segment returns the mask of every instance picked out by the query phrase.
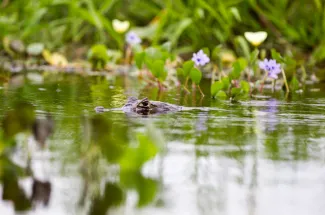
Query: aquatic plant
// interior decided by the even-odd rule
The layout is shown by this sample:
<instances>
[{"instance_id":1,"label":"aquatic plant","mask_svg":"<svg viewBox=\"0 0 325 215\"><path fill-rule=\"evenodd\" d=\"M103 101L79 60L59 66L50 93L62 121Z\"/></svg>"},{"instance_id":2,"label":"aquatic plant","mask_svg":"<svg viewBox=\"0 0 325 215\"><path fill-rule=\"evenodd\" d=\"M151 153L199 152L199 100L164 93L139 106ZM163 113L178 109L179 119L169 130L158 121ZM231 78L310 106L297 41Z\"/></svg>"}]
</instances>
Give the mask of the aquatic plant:
<instances>
[{"instance_id":1,"label":"aquatic plant","mask_svg":"<svg viewBox=\"0 0 325 215\"><path fill-rule=\"evenodd\" d=\"M243 99L247 98L251 90L250 84L246 81L243 80L239 82L237 81L232 81L230 77L224 77L220 80L215 82L211 85L211 95L213 98L224 99L231 98L229 99L236 100Z\"/></svg>"},{"instance_id":2,"label":"aquatic plant","mask_svg":"<svg viewBox=\"0 0 325 215\"><path fill-rule=\"evenodd\" d=\"M135 32L131 31L126 34L125 39L128 44L132 46L135 45L139 44L143 41L141 39Z\"/></svg>"},{"instance_id":3,"label":"aquatic plant","mask_svg":"<svg viewBox=\"0 0 325 215\"><path fill-rule=\"evenodd\" d=\"M204 50L201 50L196 53L193 53L192 61L194 62L196 66L205 66L208 62L209 64L210 60L208 56L202 51Z\"/></svg>"},{"instance_id":4,"label":"aquatic plant","mask_svg":"<svg viewBox=\"0 0 325 215\"><path fill-rule=\"evenodd\" d=\"M192 57L191 61L187 61L183 64L183 68L180 68L179 70L186 78L185 84L184 85L184 89L188 92L187 86L189 78L192 80L193 86L197 86L202 96L204 96L204 94L201 89L199 84L200 84L202 77L202 73L199 68L200 67L204 66L211 61L210 60L210 59L206 53L204 53L202 49L196 53L193 53L193 57ZM195 65L197 67L194 67L194 63Z\"/></svg>"},{"instance_id":5,"label":"aquatic plant","mask_svg":"<svg viewBox=\"0 0 325 215\"><path fill-rule=\"evenodd\" d=\"M273 59L267 60L269 59L264 59L264 61L259 62L259 68L267 72L268 77L275 79L278 79L278 74L281 73L281 65L276 63L276 60L271 60Z\"/></svg>"},{"instance_id":6,"label":"aquatic plant","mask_svg":"<svg viewBox=\"0 0 325 215\"><path fill-rule=\"evenodd\" d=\"M112 21L112 25L115 31L119 33L123 33L127 31L129 29L130 25L129 21L125 20L127 21L121 21L117 19L115 19Z\"/></svg>"},{"instance_id":7,"label":"aquatic plant","mask_svg":"<svg viewBox=\"0 0 325 215\"><path fill-rule=\"evenodd\" d=\"M143 73L149 70L151 74L152 74L156 81L160 90L164 88L163 84L162 83L166 80L168 73L168 71L165 66L167 62L167 61L171 61L176 58L175 57L173 53L171 51L170 42L167 42L160 46L151 46L147 48L143 49L142 47L134 49L134 60L137 67L140 71L140 77L143 78ZM151 80L147 80L148 82L152 82Z\"/></svg>"},{"instance_id":8,"label":"aquatic plant","mask_svg":"<svg viewBox=\"0 0 325 215\"><path fill-rule=\"evenodd\" d=\"M256 47L263 43L266 40L267 36L267 32L263 31L258 31L260 32L245 32L244 35L247 40L248 41L254 46Z\"/></svg>"},{"instance_id":9,"label":"aquatic plant","mask_svg":"<svg viewBox=\"0 0 325 215\"><path fill-rule=\"evenodd\" d=\"M92 68L96 70L99 69L104 69L109 59L108 53L107 52L107 48L105 45L101 44L95 44L97 45L93 45L89 51L87 56L89 61L91 62Z\"/></svg>"},{"instance_id":10,"label":"aquatic plant","mask_svg":"<svg viewBox=\"0 0 325 215\"><path fill-rule=\"evenodd\" d=\"M263 62L259 62L259 65L260 69L264 70L268 73L266 75L274 80L278 79L278 74L281 73L282 73L283 78L287 93L288 91L289 93L289 87L286 75L284 71L281 67L281 65L276 63L276 60L272 59L269 60L265 58ZM273 56L279 60L280 60L285 63L286 61L288 66L292 63L290 58L283 59L280 54L273 50L272 52L272 56ZM261 89L259 90L262 90L264 86L264 83L266 76L265 76L262 82Z\"/></svg>"}]
</instances>

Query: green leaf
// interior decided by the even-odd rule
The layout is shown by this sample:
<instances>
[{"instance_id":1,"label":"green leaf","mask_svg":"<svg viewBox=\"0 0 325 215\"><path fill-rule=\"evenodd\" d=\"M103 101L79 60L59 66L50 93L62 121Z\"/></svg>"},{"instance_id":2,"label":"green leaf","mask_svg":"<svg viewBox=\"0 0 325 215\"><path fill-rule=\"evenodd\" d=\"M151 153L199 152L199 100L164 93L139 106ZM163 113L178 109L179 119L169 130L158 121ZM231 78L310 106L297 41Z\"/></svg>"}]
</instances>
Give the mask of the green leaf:
<instances>
[{"instance_id":1,"label":"green leaf","mask_svg":"<svg viewBox=\"0 0 325 215\"><path fill-rule=\"evenodd\" d=\"M192 68L192 69L190 73L190 77L193 82L197 85L200 83L202 76L202 75L201 71L196 68Z\"/></svg>"},{"instance_id":2,"label":"green leaf","mask_svg":"<svg viewBox=\"0 0 325 215\"><path fill-rule=\"evenodd\" d=\"M241 57L236 60L240 63L239 64L242 72L246 67L247 67L248 63L246 59Z\"/></svg>"},{"instance_id":3,"label":"green leaf","mask_svg":"<svg viewBox=\"0 0 325 215\"><path fill-rule=\"evenodd\" d=\"M139 52L135 54L135 62L138 69L142 69L143 64L145 59L145 52Z\"/></svg>"},{"instance_id":4,"label":"green leaf","mask_svg":"<svg viewBox=\"0 0 325 215\"><path fill-rule=\"evenodd\" d=\"M233 64L233 68L230 74L231 79L238 79L240 77L241 73L242 69L241 71L241 66L239 61L237 61Z\"/></svg>"},{"instance_id":5,"label":"green leaf","mask_svg":"<svg viewBox=\"0 0 325 215\"><path fill-rule=\"evenodd\" d=\"M93 45L88 53L88 59L101 59L107 61L108 61L109 58L107 52L107 47L105 45L101 44L95 44L97 45Z\"/></svg>"},{"instance_id":6,"label":"green leaf","mask_svg":"<svg viewBox=\"0 0 325 215\"><path fill-rule=\"evenodd\" d=\"M93 45L89 51L87 56L89 61L92 63L92 68L95 69L100 69L104 68L107 63L109 59L108 53L107 52L107 48L105 45L101 44L96 44L98 45Z\"/></svg>"},{"instance_id":7,"label":"green leaf","mask_svg":"<svg viewBox=\"0 0 325 215\"><path fill-rule=\"evenodd\" d=\"M123 156L120 161L121 170L124 171L133 171L135 172L140 170L143 164L150 160L151 159L155 156L158 150L156 146L153 142L151 138L147 137L149 136L141 133L138 133L136 137L137 137L138 147L134 148L128 148Z\"/></svg>"},{"instance_id":8,"label":"green leaf","mask_svg":"<svg viewBox=\"0 0 325 215\"><path fill-rule=\"evenodd\" d=\"M216 98L221 99L226 99L227 97L227 96L226 92L225 92L221 90L219 91L218 92L215 96Z\"/></svg>"},{"instance_id":9,"label":"green leaf","mask_svg":"<svg viewBox=\"0 0 325 215\"><path fill-rule=\"evenodd\" d=\"M202 50L209 58L210 54L210 49L208 47L204 47L203 49L202 47Z\"/></svg>"},{"instance_id":10,"label":"green leaf","mask_svg":"<svg viewBox=\"0 0 325 215\"><path fill-rule=\"evenodd\" d=\"M241 88L244 93L249 93L250 91L250 84L246 81L241 81L240 84Z\"/></svg>"},{"instance_id":11,"label":"green leaf","mask_svg":"<svg viewBox=\"0 0 325 215\"><path fill-rule=\"evenodd\" d=\"M171 54L169 52L163 51L161 52L162 56L161 60L166 61L167 59L171 59Z\"/></svg>"},{"instance_id":12,"label":"green leaf","mask_svg":"<svg viewBox=\"0 0 325 215\"><path fill-rule=\"evenodd\" d=\"M279 53L274 49L271 50L271 55L273 59L277 61L278 63L281 62L279 63L284 63L284 59L283 58L280 54L281 53Z\"/></svg>"},{"instance_id":13,"label":"green leaf","mask_svg":"<svg viewBox=\"0 0 325 215\"><path fill-rule=\"evenodd\" d=\"M235 39L237 45L242 51L244 55L248 60L250 56L250 50L249 45L246 39L242 36L240 36L236 37L236 41Z\"/></svg>"},{"instance_id":14,"label":"green leaf","mask_svg":"<svg viewBox=\"0 0 325 215\"><path fill-rule=\"evenodd\" d=\"M295 60L292 58L288 56L287 55L284 59L285 64L286 68L286 70L290 70L295 69L297 64L296 60Z\"/></svg>"},{"instance_id":15,"label":"green leaf","mask_svg":"<svg viewBox=\"0 0 325 215\"><path fill-rule=\"evenodd\" d=\"M161 60L163 57L163 55L161 51L157 48L153 47L148 47L150 48L147 48L145 52L146 54L146 58L148 58L152 60Z\"/></svg>"},{"instance_id":16,"label":"green leaf","mask_svg":"<svg viewBox=\"0 0 325 215\"><path fill-rule=\"evenodd\" d=\"M211 96L214 97L215 97L218 92L223 89L224 85L223 86L223 82L217 81L218 82L214 82L211 86Z\"/></svg>"},{"instance_id":17,"label":"green leaf","mask_svg":"<svg viewBox=\"0 0 325 215\"><path fill-rule=\"evenodd\" d=\"M168 38L174 46L177 45L178 42L180 37L185 31L192 23L192 19L183 17L179 22L174 22L176 23L170 24L170 23L166 26L167 28L164 34L164 36Z\"/></svg>"},{"instance_id":18,"label":"green leaf","mask_svg":"<svg viewBox=\"0 0 325 215\"><path fill-rule=\"evenodd\" d=\"M144 60L146 65L151 72L154 70L154 61L151 60L146 57L145 58Z\"/></svg>"},{"instance_id":19,"label":"green leaf","mask_svg":"<svg viewBox=\"0 0 325 215\"><path fill-rule=\"evenodd\" d=\"M231 91L231 96L234 97L235 97L241 94L242 90L241 88L232 88Z\"/></svg>"},{"instance_id":20,"label":"green leaf","mask_svg":"<svg viewBox=\"0 0 325 215\"><path fill-rule=\"evenodd\" d=\"M293 76L290 83L290 87L292 91L295 91L299 89L299 82L297 78L295 77L297 76Z\"/></svg>"},{"instance_id":21,"label":"green leaf","mask_svg":"<svg viewBox=\"0 0 325 215\"><path fill-rule=\"evenodd\" d=\"M184 70L181 68L177 68L177 76L182 76L184 74Z\"/></svg>"},{"instance_id":22,"label":"green leaf","mask_svg":"<svg viewBox=\"0 0 325 215\"><path fill-rule=\"evenodd\" d=\"M236 7L232 7L231 6L230 11L234 17L238 22L241 22L241 17L239 12L237 8Z\"/></svg>"},{"instance_id":23,"label":"green leaf","mask_svg":"<svg viewBox=\"0 0 325 215\"><path fill-rule=\"evenodd\" d=\"M253 63L257 60L259 54L259 50L257 49L255 49L250 55L250 62Z\"/></svg>"},{"instance_id":24,"label":"green leaf","mask_svg":"<svg viewBox=\"0 0 325 215\"><path fill-rule=\"evenodd\" d=\"M247 67L247 63L248 64L246 59L242 58L238 58L234 63L233 65L233 69L231 73L230 72L230 77L233 79L238 79L241 75L242 71Z\"/></svg>"},{"instance_id":25,"label":"green leaf","mask_svg":"<svg viewBox=\"0 0 325 215\"><path fill-rule=\"evenodd\" d=\"M172 43L168 41L169 42L164 42L166 43L162 44L161 49L167 52L171 52L172 44Z\"/></svg>"},{"instance_id":26,"label":"green leaf","mask_svg":"<svg viewBox=\"0 0 325 215\"><path fill-rule=\"evenodd\" d=\"M164 67L165 64L164 61L161 60L157 60L153 62L151 70L152 74L161 81L164 81L166 78L167 77L167 73Z\"/></svg>"},{"instance_id":27,"label":"green leaf","mask_svg":"<svg viewBox=\"0 0 325 215\"><path fill-rule=\"evenodd\" d=\"M158 80L162 82L164 82L166 80L168 73L166 69L163 69L159 75L159 76Z\"/></svg>"},{"instance_id":28,"label":"green leaf","mask_svg":"<svg viewBox=\"0 0 325 215\"><path fill-rule=\"evenodd\" d=\"M142 175L139 168L137 171L131 170L125 170L125 169L120 172L120 181L122 185L128 189L134 189L137 191L138 195L138 202L137 206L140 207L144 206L148 204L154 200L158 190L158 185L157 181L150 178L147 178Z\"/></svg>"},{"instance_id":29,"label":"green leaf","mask_svg":"<svg viewBox=\"0 0 325 215\"><path fill-rule=\"evenodd\" d=\"M137 189L139 196L137 207L142 207L150 203L155 197L157 193L158 189L158 182L155 180L148 178L142 177L138 184L137 185Z\"/></svg>"},{"instance_id":30,"label":"green leaf","mask_svg":"<svg viewBox=\"0 0 325 215\"><path fill-rule=\"evenodd\" d=\"M118 184L115 184L111 182L106 182L105 186L104 195L104 205L107 206L111 207L112 206L116 206L120 205L124 198L124 194L122 189L121 188Z\"/></svg>"},{"instance_id":31,"label":"green leaf","mask_svg":"<svg viewBox=\"0 0 325 215\"><path fill-rule=\"evenodd\" d=\"M190 73L191 71L194 66L194 62L191 60L186 61L183 65L183 74L186 78Z\"/></svg>"},{"instance_id":32,"label":"green leaf","mask_svg":"<svg viewBox=\"0 0 325 215\"><path fill-rule=\"evenodd\" d=\"M224 90L228 90L230 86L230 79L227 75L227 77L223 77L221 80L223 84L223 88Z\"/></svg>"},{"instance_id":33,"label":"green leaf","mask_svg":"<svg viewBox=\"0 0 325 215\"><path fill-rule=\"evenodd\" d=\"M214 61L218 60L219 56L219 55L221 51L222 46L220 45L218 46L216 46L213 50L211 55L211 59Z\"/></svg>"}]
</instances>

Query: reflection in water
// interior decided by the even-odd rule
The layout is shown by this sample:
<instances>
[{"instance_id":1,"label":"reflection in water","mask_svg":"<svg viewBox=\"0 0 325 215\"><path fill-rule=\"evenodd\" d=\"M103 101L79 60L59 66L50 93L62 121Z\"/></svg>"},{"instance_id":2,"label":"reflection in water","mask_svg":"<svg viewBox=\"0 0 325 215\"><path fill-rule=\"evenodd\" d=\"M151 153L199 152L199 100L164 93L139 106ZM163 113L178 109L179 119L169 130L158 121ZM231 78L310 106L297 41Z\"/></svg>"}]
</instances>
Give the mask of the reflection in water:
<instances>
[{"instance_id":1,"label":"reflection in water","mask_svg":"<svg viewBox=\"0 0 325 215\"><path fill-rule=\"evenodd\" d=\"M44 148L45 142L52 133L53 131L54 126L54 122L51 115L49 114L47 114L45 118L37 118L34 123L32 128L34 137L37 142Z\"/></svg>"},{"instance_id":2,"label":"reflection in water","mask_svg":"<svg viewBox=\"0 0 325 215\"><path fill-rule=\"evenodd\" d=\"M13 110L7 112L2 122L3 129L3 133L1 133L0 146L0 180L2 184L2 199L13 203L15 211L23 211L30 210L34 205L34 209L38 203L42 203L46 207L49 203L51 192L51 183L48 181L43 182L37 179L34 173L40 170L35 170L31 165L34 155L34 153L29 143L27 136L22 135L24 140L22 142L25 147L21 146L16 135L26 131L29 132L33 129L33 133L34 137L43 148L52 130L54 122L50 118L49 113L47 120L41 119L36 119L35 116L34 108L31 104L23 102L18 102ZM17 159L13 159L13 155L16 147L25 150L27 155L27 160L24 162L19 162L22 166L16 164ZM25 189L20 183L23 178L29 178L33 180L32 184L29 188L31 191L31 195L28 195Z\"/></svg>"},{"instance_id":3,"label":"reflection in water","mask_svg":"<svg viewBox=\"0 0 325 215\"><path fill-rule=\"evenodd\" d=\"M257 215L290 214L300 215L307 214L322 215L325 207L322 201L325 197L325 180L323 163L325 159L324 147L325 141L324 129L325 125L325 97L320 93L310 94L286 103L280 94L276 99L264 100L253 100L241 103L215 102L206 97L201 101L206 110L187 110L178 113L146 117L128 116L121 112L108 112L96 114L93 107L100 106L112 108L122 107L126 98L123 79L110 80L115 87L109 87L108 81L102 78L85 78L63 74L54 76L44 77L44 84L37 86L25 83L22 87L9 89L5 92L0 91L2 117L0 149L0 169L1 189L0 214L15 214L14 210L24 211L28 214L111 214L185 214L189 215L206 214L253 214ZM9 154L23 149L24 141L15 144L12 138L15 134L32 128L36 118L42 119L42 131L34 128L35 139L41 143L46 139L43 149L51 151L37 160L40 164L51 163L42 169L50 173L46 179L37 177L42 168L31 170L14 162ZM165 102L196 106L195 96L189 97L182 103L185 98L179 91L161 93L160 98ZM153 89L144 89L136 93L156 100L157 92ZM55 124L53 135L48 137L53 126L44 110L49 111ZM19 105L19 112L15 111L15 101L32 101L33 105L24 103ZM29 153L35 161L38 154ZM11 123L21 119L21 123Z\"/></svg>"},{"instance_id":4,"label":"reflection in water","mask_svg":"<svg viewBox=\"0 0 325 215\"><path fill-rule=\"evenodd\" d=\"M278 124L278 120L276 114L278 111L278 101L275 99L271 99L267 102L266 106L266 110L263 110L267 113L266 117L267 116L266 120L267 124L266 126L266 130L271 132L272 131L276 130L276 125Z\"/></svg>"},{"instance_id":5,"label":"reflection in water","mask_svg":"<svg viewBox=\"0 0 325 215\"><path fill-rule=\"evenodd\" d=\"M41 203L45 206L48 206L50 198L51 192L51 183L47 181L45 182L40 181L36 179L33 179L32 192L31 200L36 203Z\"/></svg>"},{"instance_id":6,"label":"reflection in water","mask_svg":"<svg viewBox=\"0 0 325 215\"><path fill-rule=\"evenodd\" d=\"M265 102L265 108L262 109L257 115L258 119L256 120L260 120L262 124L262 125L267 133L275 131L277 126L279 122L277 115L279 102L275 99L271 99Z\"/></svg>"}]
</instances>

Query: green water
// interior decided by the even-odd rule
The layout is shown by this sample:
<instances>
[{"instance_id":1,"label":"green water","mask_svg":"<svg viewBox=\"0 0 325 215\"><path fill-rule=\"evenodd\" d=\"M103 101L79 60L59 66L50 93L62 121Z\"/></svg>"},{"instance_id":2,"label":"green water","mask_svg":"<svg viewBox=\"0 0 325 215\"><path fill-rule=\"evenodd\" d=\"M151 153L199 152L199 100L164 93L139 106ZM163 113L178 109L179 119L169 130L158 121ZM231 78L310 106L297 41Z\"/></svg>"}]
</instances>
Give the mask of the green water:
<instances>
[{"instance_id":1,"label":"green water","mask_svg":"<svg viewBox=\"0 0 325 215\"><path fill-rule=\"evenodd\" d=\"M42 181L48 181L51 185L51 192L48 206L38 206L27 210L26 214L176 214L194 215L199 214L252 214L265 215L270 214L321 215L325 209L325 170L324 166L325 152L325 92L322 85L307 88L303 93L287 96L280 92L265 95L272 96L232 103L228 101L216 101L207 96L202 98L198 94L186 95L180 88L160 93L155 89L130 78L122 77L87 77L58 73L60 74L46 74L36 84L17 76L0 89L0 104L1 118L20 101L26 101L35 106L37 116L43 116L48 112L52 115L55 122L54 133L47 142L44 151L36 147L32 157L32 168L37 178ZM161 151L154 159L146 163L141 170L141 174L130 174L126 176L127 180L135 182L137 189L132 189L121 185L118 167L101 157L98 162L90 163L85 167L83 161L88 152L82 150L84 142L86 121L93 117L99 117L112 122L114 127L125 128L113 134L118 138L132 140L136 133L150 131ZM121 107L129 95L167 102L188 107L205 107L170 114L142 117L130 117L120 111L96 114L93 108L100 105L109 108ZM0 214L16 214L12 202L0 199ZM23 177L19 179L19 186L25 191L27 198L31 195L32 178ZM25 166L23 152L19 147L13 153L13 161ZM100 169L93 177L85 177L84 170L89 171ZM209 91L208 80L202 85L205 93ZM139 195L143 204L139 208ZM0 195L4 187L0 185Z\"/></svg>"}]
</instances>

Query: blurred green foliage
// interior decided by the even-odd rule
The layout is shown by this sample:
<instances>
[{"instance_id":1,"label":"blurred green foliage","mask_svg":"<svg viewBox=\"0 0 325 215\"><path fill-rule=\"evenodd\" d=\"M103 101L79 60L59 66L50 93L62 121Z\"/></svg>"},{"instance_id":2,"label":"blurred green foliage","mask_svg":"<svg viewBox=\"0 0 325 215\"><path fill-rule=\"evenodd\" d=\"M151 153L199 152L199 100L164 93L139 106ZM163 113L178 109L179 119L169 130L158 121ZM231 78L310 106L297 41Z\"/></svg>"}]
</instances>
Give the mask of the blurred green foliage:
<instances>
[{"instance_id":1,"label":"blurred green foliage","mask_svg":"<svg viewBox=\"0 0 325 215\"><path fill-rule=\"evenodd\" d=\"M313 53L313 59L317 62L325 59L325 41L323 37L325 30L325 3L320 0L307 1L303 0L220 0L117 0L24 0L5 0L0 6L0 40L9 35L21 39L28 44L38 42L44 43L46 48L51 49L61 48L69 44L105 44L110 48L123 48L123 36L113 30L112 19L129 20L138 33L143 38L154 45L170 40L172 47L177 48L178 52L190 52L203 47L208 47L212 50L217 44L223 44L234 48L243 43L243 32L263 30L269 32L268 44L282 48L294 45L308 53ZM247 46L243 52L247 53Z\"/></svg>"},{"instance_id":2,"label":"blurred green foliage","mask_svg":"<svg viewBox=\"0 0 325 215\"><path fill-rule=\"evenodd\" d=\"M111 164L118 164L120 169L117 175L114 171L108 173L121 177L120 180L116 182L105 181L105 187L101 193L91 193L92 196L89 214L105 214L110 207L115 207L123 203L127 194L128 190L135 190L138 194L138 207L145 206L153 201L158 191L158 180L143 175L141 171L145 163L155 158L159 150L156 144L156 140L149 135L149 131L145 132L132 132L128 125L117 122L110 117L106 117L103 115L96 115L89 117L85 117L82 140L78 139L77 145L82 147L76 151L81 151L78 160L83 160L81 171L85 184L90 184L100 187L99 182L105 178L101 171L100 160L107 161L104 165L106 167ZM36 117L34 105L24 102L20 102L15 104L13 109L5 113L1 121L0 144L0 185L2 188L2 200L12 201L15 211L26 211L32 208L32 204L36 201L42 201L46 206L51 196L51 183L38 181L30 164L34 152L30 148L26 142L32 130L45 128L47 126ZM21 166L16 164L10 157L14 152L15 145L21 150L26 150L28 157L26 164ZM25 191L20 184L20 179L31 177L33 184L32 197L26 195ZM20 142L17 139L17 134L25 135ZM36 133L33 132L35 140L38 140ZM26 144L25 149L20 145ZM39 127L34 125L39 123ZM136 137L132 141L132 136Z\"/></svg>"}]
</instances>

